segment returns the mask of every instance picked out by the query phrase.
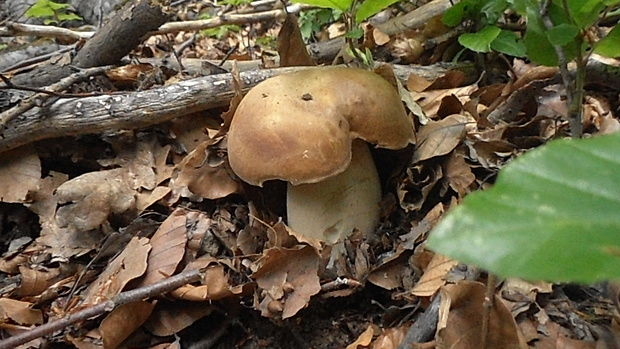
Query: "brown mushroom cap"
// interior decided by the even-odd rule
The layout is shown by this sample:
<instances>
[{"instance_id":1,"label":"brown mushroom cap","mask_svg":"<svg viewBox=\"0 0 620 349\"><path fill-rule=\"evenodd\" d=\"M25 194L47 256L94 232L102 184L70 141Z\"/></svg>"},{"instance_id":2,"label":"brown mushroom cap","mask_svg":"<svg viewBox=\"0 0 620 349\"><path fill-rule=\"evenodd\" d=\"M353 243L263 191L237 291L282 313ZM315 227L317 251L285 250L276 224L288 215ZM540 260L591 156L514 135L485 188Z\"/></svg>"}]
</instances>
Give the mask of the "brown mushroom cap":
<instances>
[{"instance_id":1,"label":"brown mushroom cap","mask_svg":"<svg viewBox=\"0 0 620 349\"><path fill-rule=\"evenodd\" d=\"M412 120L406 113L398 93L390 83L378 75L365 70L341 67L319 67L279 76L266 80L249 91L237 108L228 133L228 154L231 167L241 179L251 184L260 186L265 181L275 179L287 181L293 184L314 183L342 172L348 167L351 159L351 144L353 139L359 138L383 148L400 149L413 142L414 132Z\"/></svg>"}]
</instances>

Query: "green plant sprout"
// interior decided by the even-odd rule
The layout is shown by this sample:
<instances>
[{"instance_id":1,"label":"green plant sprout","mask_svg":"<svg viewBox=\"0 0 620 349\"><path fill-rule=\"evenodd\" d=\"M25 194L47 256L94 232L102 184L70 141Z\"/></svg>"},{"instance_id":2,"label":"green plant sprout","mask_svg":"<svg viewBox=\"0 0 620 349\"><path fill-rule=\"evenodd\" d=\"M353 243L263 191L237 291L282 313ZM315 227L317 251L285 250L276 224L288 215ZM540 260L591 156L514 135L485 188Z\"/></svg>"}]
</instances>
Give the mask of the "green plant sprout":
<instances>
[{"instance_id":1,"label":"green plant sprout","mask_svg":"<svg viewBox=\"0 0 620 349\"><path fill-rule=\"evenodd\" d=\"M363 31L359 26L363 21L400 0L366 0L360 2L356 0L293 0L294 3L302 3L330 9L340 11L345 20L346 32L345 36L348 46L347 53L353 57L362 65L367 68L372 67L372 57L367 49L365 52L359 49L357 42L363 35Z\"/></svg>"},{"instance_id":2,"label":"green plant sprout","mask_svg":"<svg viewBox=\"0 0 620 349\"><path fill-rule=\"evenodd\" d=\"M620 183L617 178L620 168L620 132L588 139L569 139L555 140L516 159L502 169L494 186L490 190L476 192L467 196L460 205L449 211L431 232L427 245L430 249L463 262L478 266L500 276L559 282L580 282L587 283L620 278Z\"/></svg>"},{"instance_id":3,"label":"green plant sprout","mask_svg":"<svg viewBox=\"0 0 620 349\"><path fill-rule=\"evenodd\" d=\"M340 19L342 15L341 11L335 9L325 8L315 9L300 12L299 17L300 32L301 32L303 40L307 42L319 32L324 26L332 23Z\"/></svg>"},{"instance_id":4,"label":"green plant sprout","mask_svg":"<svg viewBox=\"0 0 620 349\"><path fill-rule=\"evenodd\" d=\"M609 57L620 57L620 29L616 24L604 39L592 43L586 33L620 4L619 0L463 0L447 10L442 19L445 24L452 27L460 24L466 20L474 20L476 31L459 35L459 43L466 48L476 52L484 53L492 50L516 57L525 57L538 64L549 66L559 66L564 85L567 91L568 117L573 137L577 138L581 137L581 106L585 76L585 67L588 55L593 52ZM526 20L526 31L522 37L511 31L499 27L506 12L516 13ZM568 66L569 62L575 62L577 66L575 78L569 73Z\"/></svg>"},{"instance_id":5,"label":"green plant sprout","mask_svg":"<svg viewBox=\"0 0 620 349\"><path fill-rule=\"evenodd\" d=\"M518 158L501 169L494 187L489 190L470 194L441 220L431 233L427 243L432 250L467 263L474 264L500 276L563 282L590 282L620 278L620 219L617 213L620 208L620 184L617 179L620 163L620 133L588 139L566 139L553 141ZM476 32L461 35L459 42L465 47L478 53L493 50L515 56L525 57L539 65L559 66L566 91L572 137L579 137L581 133L581 116L586 64L589 55L593 52L609 57L620 57L620 30L616 22L603 39L593 43L588 33L600 20L617 13L620 0L463 0L444 14L444 23L454 26L466 19L475 19L478 26ZM522 37L508 33L498 25L505 11L512 11L526 19L526 32ZM567 70L570 61L576 64L574 76Z\"/></svg>"},{"instance_id":6,"label":"green plant sprout","mask_svg":"<svg viewBox=\"0 0 620 349\"><path fill-rule=\"evenodd\" d=\"M38 0L26 11L24 15L29 18L35 18L42 19L45 25L56 24L72 20L82 20L82 17L73 13L68 10L69 4L56 3L56 2L49 0Z\"/></svg>"}]
</instances>

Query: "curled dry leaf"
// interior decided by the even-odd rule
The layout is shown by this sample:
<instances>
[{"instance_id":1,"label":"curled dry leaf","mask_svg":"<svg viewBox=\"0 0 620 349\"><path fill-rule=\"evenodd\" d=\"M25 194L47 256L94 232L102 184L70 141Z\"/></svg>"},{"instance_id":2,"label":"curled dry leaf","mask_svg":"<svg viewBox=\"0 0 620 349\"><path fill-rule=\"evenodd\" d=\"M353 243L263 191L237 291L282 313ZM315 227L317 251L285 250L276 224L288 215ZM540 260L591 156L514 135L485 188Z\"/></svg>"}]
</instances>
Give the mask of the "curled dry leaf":
<instances>
[{"instance_id":1,"label":"curled dry leaf","mask_svg":"<svg viewBox=\"0 0 620 349\"><path fill-rule=\"evenodd\" d=\"M55 196L60 206L56 212L56 217L59 227L72 229L79 232L87 231L97 228L106 221L111 214L120 214L135 208L135 192L129 185L125 177L126 171L121 168L111 170L87 173L64 183L57 188Z\"/></svg>"},{"instance_id":2,"label":"curled dry leaf","mask_svg":"<svg viewBox=\"0 0 620 349\"><path fill-rule=\"evenodd\" d=\"M226 164L219 151L219 146L215 146L216 140L212 139L202 143L198 146L179 163L175 172L172 177L170 185L174 199L180 196L189 198L193 200L200 201L204 198L211 199L217 199L225 197L240 190L240 184L231 177L226 168ZM219 143L222 147L226 146Z\"/></svg>"},{"instance_id":3,"label":"curled dry leaf","mask_svg":"<svg viewBox=\"0 0 620 349\"><path fill-rule=\"evenodd\" d=\"M99 330L103 343L103 348L116 348L147 320L154 308L154 304L146 301L138 301L120 305L116 308L102 320Z\"/></svg>"},{"instance_id":4,"label":"curled dry leaf","mask_svg":"<svg viewBox=\"0 0 620 349\"><path fill-rule=\"evenodd\" d=\"M41 166L39 158L33 146L25 146L20 148L5 152L0 155L0 180L3 184L0 188L0 201L4 202L23 203L29 191L34 191L38 189L41 179Z\"/></svg>"},{"instance_id":5,"label":"curled dry leaf","mask_svg":"<svg viewBox=\"0 0 620 349\"><path fill-rule=\"evenodd\" d=\"M279 315L284 319L291 317L307 305L311 297L319 292L321 288L318 275L319 257L313 248L307 246L297 249L285 249L273 248L265 251L260 263L259 269L252 275L263 292L263 299L256 306L264 317L275 317Z\"/></svg>"},{"instance_id":6,"label":"curled dry leaf","mask_svg":"<svg viewBox=\"0 0 620 349\"><path fill-rule=\"evenodd\" d=\"M30 325L41 324L43 321L43 316L41 310L32 309L33 304L26 302L5 298L0 298L0 322L4 323L10 320L21 325Z\"/></svg>"},{"instance_id":7,"label":"curled dry leaf","mask_svg":"<svg viewBox=\"0 0 620 349\"><path fill-rule=\"evenodd\" d=\"M299 66L312 66L317 65L310 56L307 50L300 31L298 22L295 14L288 13L277 37L277 48L280 58L280 67Z\"/></svg>"},{"instance_id":8,"label":"curled dry leaf","mask_svg":"<svg viewBox=\"0 0 620 349\"><path fill-rule=\"evenodd\" d=\"M486 336L487 348L525 349L529 346L524 342L519 330L510 312L495 295L493 304L488 313L488 333L482 333L483 328L482 323L484 316L485 285L479 282L467 281L462 281L457 284L447 285L443 287L441 292L442 298L441 302L437 335L437 341L440 347L459 349L466 349L478 347L482 337Z\"/></svg>"},{"instance_id":9,"label":"curled dry leaf","mask_svg":"<svg viewBox=\"0 0 620 349\"><path fill-rule=\"evenodd\" d=\"M139 277L145 272L147 265L147 260L151 246L147 238L142 238L134 237L125 248L122 253L118 255L86 290L83 295L84 300L82 305L95 304L109 300L120 293L127 283Z\"/></svg>"},{"instance_id":10,"label":"curled dry leaf","mask_svg":"<svg viewBox=\"0 0 620 349\"><path fill-rule=\"evenodd\" d=\"M358 349L368 347L371 343L376 329L377 331L376 325L369 325L365 331L356 339L354 343L352 343L345 348L348 349Z\"/></svg>"},{"instance_id":11,"label":"curled dry leaf","mask_svg":"<svg viewBox=\"0 0 620 349\"><path fill-rule=\"evenodd\" d=\"M26 265L19 266L19 271L22 278L17 293L20 297L35 296L39 295L55 282L56 278L60 275L60 270L57 268L46 268L42 270L33 269Z\"/></svg>"}]
</instances>

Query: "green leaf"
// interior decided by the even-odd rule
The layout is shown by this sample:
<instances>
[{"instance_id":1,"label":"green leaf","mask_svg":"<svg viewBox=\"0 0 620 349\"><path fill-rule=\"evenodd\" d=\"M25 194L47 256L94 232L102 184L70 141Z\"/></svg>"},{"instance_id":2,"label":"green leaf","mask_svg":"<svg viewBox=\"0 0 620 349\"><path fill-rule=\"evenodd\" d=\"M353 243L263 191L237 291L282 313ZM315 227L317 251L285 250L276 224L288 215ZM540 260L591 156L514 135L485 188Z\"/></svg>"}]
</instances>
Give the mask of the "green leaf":
<instances>
[{"instance_id":1,"label":"green leaf","mask_svg":"<svg viewBox=\"0 0 620 349\"><path fill-rule=\"evenodd\" d=\"M573 25L562 23L552 28L546 32L547 37L550 43L554 45L558 45L562 46L566 45L574 40L579 32L579 28Z\"/></svg>"},{"instance_id":2,"label":"green leaf","mask_svg":"<svg viewBox=\"0 0 620 349\"><path fill-rule=\"evenodd\" d=\"M553 47L546 36L546 30L540 18L536 8L532 7L528 7L526 10L528 23L525 36L523 38L526 49L527 57L536 63L548 66L553 66L557 65L558 61L557 55Z\"/></svg>"},{"instance_id":3,"label":"green leaf","mask_svg":"<svg viewBox=\"0 0 620 349\"><path fill-rule=\"evenodd\" d=\"M593 25L598 18L601 11L605 8L605 4L600 0L568 0L568 7L574 21L580 29L586 29Z\"/></svg>"},{"instance_id":4,"label":"green leaf","mask_svg":"<svg viewBox=\"0 0 620 349\"><path fill-rule=\"evenodd\" d=\"M24 14L26 17L33 18L37 18L54 17L54 10L50 6L51 1L47 0L39 0L30 7Z\"/></svg>"},{"instance_id":5,"label":"green leaf","mask_svg":"<svg viewBox=\"0 0 620 349\"><path fill-rule=\"evenodd\" d=\"M512 56L517 57L524 57L526 53L525 45L524 45L523 41L519 39L517 35L513 31L502 30L496 38L491 44L491 48L496 51Z\"/></svg>"},{"instance_id":6,"label":"green leaf","mask_svg":"<svg viewBox=\"0 0 620 349\"><path fill-rule=\"evenodd\" d=\"M494 41L501 31L501 29L495 26L486 26L476 33L470 33L462 34L458 39L459 43L463 46L473 51L478 52L489 52L491 43Z\"/></svg>"},{"instance_id":7,"label":"green leaf","mask_svg":"<svg viewBox=\"0 0 620 349\"><path fill-rule=\"evenodd\" d=\"M608 57L612 58L616 58L620 57L620 26L616 25L607 35L596 44L594 51L599 54Z\"/></svg>"},{"instance_id":8,"label":"green leaf","mask_svg":"<svg viewBox=\"0 0 620 349\"><path fill-rule=\"evenodd\" d=\"M471 194L464 199L463 203L452 210L443 218L431 233L428 244L431 249L461 261L479 266L499 275L553 281L568 281L589 283L600 280L620 278L620 182L617 177L620 172L620 132L615 134L580 140L565 139L551 142L516 159L501 170L496 183L490 190Z\"/></svg>"},{"instance_id":9,"label":"green leaf","mask_svg":"<svg viewBox=\"0 0 620 349\"><path fill-rule=\"evenodd\" d=\"M458 3L451 7L446 11L442 17L442 22L449 27L453 27L461 23L464 17L467 7L471 1L464 0Z\"/></svg>"},{"instance_id":10,"label":"green leaf","mask_svg":"<svg viewBox=\"0 0 620 349\"><path fill-rule=\"evenodd\" d=\"M496 24L499 19L503 15L507 8L508 4L506 0L491 0L484 4L479 12L484 15L485 19L486 20L482 23L491 25Z\"/></svg>"},{"instance_id":11,"label":"green leaf","mask_svg":"<svg viewBox=\"0 0 620 349\"><path fill-rule=\"evenodd\" d=\"M301 3L326 8L336 9L344 12L348 11L351 5L353 0L292 0L293 3Z\"/></svg>"},{"instance_id":12,"label":"green leaf","mask_svg":"<svg viewBox=\"0 0 620 349\"><path fill-rule=\"evenodd\" d=\"M360 5L356 13L356 22L360 23L370 17L392 5L401 0L366 0Z\"/></svg>"}]
</instances>

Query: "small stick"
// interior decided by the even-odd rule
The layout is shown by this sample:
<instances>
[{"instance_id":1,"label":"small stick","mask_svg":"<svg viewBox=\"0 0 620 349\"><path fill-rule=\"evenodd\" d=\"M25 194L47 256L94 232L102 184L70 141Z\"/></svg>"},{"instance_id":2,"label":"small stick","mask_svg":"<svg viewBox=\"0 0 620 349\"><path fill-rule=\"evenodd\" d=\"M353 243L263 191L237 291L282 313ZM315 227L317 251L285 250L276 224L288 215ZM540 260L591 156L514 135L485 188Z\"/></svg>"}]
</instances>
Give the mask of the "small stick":
<instances>
[{"instance_id":1,"label":"small stick","mask_svg":"<svg viewBox=\"0 0 620 349\"><path fill-rule=\"evenodd\" d=\"M178 274L149 285L120 293L115 297L107 301L66 316L57 320L52 321L27 331L0 341L0 348L13 348L26 343L32 340L51 334L68 326L101 314L111 311L120 305L130 303L169 292L174 290L184 285L201 280L202 276L199 270L194 269L182 272Z\"/></svg>"}]
</instances>

